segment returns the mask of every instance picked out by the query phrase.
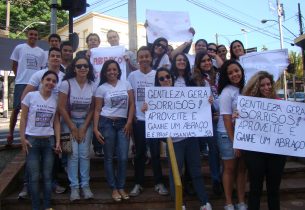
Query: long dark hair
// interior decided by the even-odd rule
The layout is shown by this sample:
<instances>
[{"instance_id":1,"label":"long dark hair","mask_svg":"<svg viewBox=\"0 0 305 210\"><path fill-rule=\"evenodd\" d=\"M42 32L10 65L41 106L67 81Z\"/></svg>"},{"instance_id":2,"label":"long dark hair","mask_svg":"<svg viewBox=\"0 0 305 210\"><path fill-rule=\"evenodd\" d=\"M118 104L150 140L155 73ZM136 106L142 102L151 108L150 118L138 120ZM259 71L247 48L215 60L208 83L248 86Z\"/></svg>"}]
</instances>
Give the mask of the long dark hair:
<instances>
[{"instance_id":1,"label":"long dark hair","mask_svg":"<svg viewBox=\"0 0 305 210\"><path fill-rule=\"evenodd\" d=\"M237 57L233 52L233 45L234 43L238 43L241 44L241 45L243 49L244 53L246 53L243 43L239 40L233 40L235 41L231 42L230 47L230 51L231 59L232 59L236 60L237 58Z\"/></svg>"},{"instance_id":2,"label":"long dark hair","mask_svg":"<svg viewBox=\"0 0 305 210\"><path fill-rule=\"evenodd\" d=\"M89 67L89 71L87 75L88 83L94 82L95 78L95 77L92 64L90 62L87 57L81 56L77 56L79 57L74 58L69 66L67 67L65 76L64 76L63 80L66 80L77 77L76 76L75 67L77 61L81 59L83 59L87 61Z\"/></svg>"},{"instance_id":3,"label":"long dark hair","mask_svg":"<svg viewBox=\"0 0 305 210\"><path fill-rule=\"evenodd\" d=\"M179 54L175 55L172 62L171 71L174 76L175 81L179 76L178 71L178 69L176 65L176 60L179 55L183 56L183 57L186 61L186 68L184 70L184 74L183 76L186 86L190 86L191 82L191 70L189 61L187 57L184 53L177 53Z\"/></svg>"},{"instance_id":4,"label":"long dark hair","mask_svg":"<svg viewBox=\"0 0 305 210\"><path fill-rule=\"evenodd\" d=\"M119 75L118 73L117 79L119 80L121 77L122 72L118 63L114 60L107 60L103 65L103 66L100 73L100 81L99 86L107 82L107 80L106 73L109 66L109 65L113 63L116 64L116 65L118 69Z\"/></svg>"},{"instance_id":5,"label":"long dark hair","mask_svg":"<svg viewBox=\"0 0 305 210\"><path fill-rule=\"evenodd\" d=\"M193 82L198 86L205 86L205 78L207 78L209 77L211 87L212 86L216 84L216 72L214 68L213 67L213 63L211 66L211 68L209 72L203 72L203 71L200 66L201 65L201 61L203 57L207 56L210 58L212 64L212 57L206 52L200 52L196 54L194 68Z\"/></svg>"},{"instance_id":6,"label":"long dark hair","mask_svg":"<svg viewBox=\"0 0 305 210\"><path fill-rule=\"evenodd\" d=\"M172 82L172 86L174 86L174 78L169 69L168 69L164 67L160 67L160 68L156 70L155 79L155 85L156 87L160 87L161 86L158 76L159 72L163 72L162 71L166 72L170 75Z\"/></svg>"},{"instance_id":7,"label":"long dark hair","mask_svg":"<svg viewBox=\"0 0 305 210\"><path fill-rule=\"evenodd\" d=\"M242 73L242 77L238 85L239 90L240 94L245 84L245 77L244 70L240 64L235 60L228 60L224 62L220 69L220 72L218 86L218 94L220 95L223 89L228 85L232 84L228 77L228 73L227 71L229 66L233 64L236 64L240 69Z\"/></svg>"},{"instance_id":8,"label":"long dark hair","mask_svg":"<svg viewBox=\"0 0 305 210\"><path fill-rule=\"evenodd\" d=\"M155 63L154 63L152 67L153 69L157 69L157 68L159 65L162 58L166 53L167 55L167 51L168 43L167 39L166 39L162 37L158 38L154 41L154 42L152 46L151 52L152 56L153 60L154 59L156 55L155 54L154 50L156 45L160 43L162 41L164 41L166 44L166 48L165 48L163 53L160 56L159 54Z\"/></svg>"}]
</instances>

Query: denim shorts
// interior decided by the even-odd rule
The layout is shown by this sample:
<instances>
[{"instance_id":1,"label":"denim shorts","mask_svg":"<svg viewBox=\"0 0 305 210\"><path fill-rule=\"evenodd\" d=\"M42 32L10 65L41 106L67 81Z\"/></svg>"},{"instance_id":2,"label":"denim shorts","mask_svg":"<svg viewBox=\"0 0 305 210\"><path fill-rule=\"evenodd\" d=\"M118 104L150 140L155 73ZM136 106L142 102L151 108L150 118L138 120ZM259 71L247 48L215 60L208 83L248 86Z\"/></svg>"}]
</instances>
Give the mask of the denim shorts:
<instances>
[{"instance_id":1,"label":"denim shorts","mask_svg":"<svg viewBox=\"0 0 305 210\"><path fill-rule=\"evenodd\" d=\"M217 141L221 158L223 160L228 160L235 159L235 156L233 147L233 143L229 138L227 134L227 133L222 132L218 132Z\"/></svg>"},{"instance_id":2,"label":"denim shorts","mask_svg":"<svg viewBox=\"0 0 305 210\"><path fill-rule=\"evenodd\" d=\"M16 84L14 90L14 95L13 108L16 109L21 109L21 97L23 92L27 85L25 84Z\"/></svg>"}]
</instances>

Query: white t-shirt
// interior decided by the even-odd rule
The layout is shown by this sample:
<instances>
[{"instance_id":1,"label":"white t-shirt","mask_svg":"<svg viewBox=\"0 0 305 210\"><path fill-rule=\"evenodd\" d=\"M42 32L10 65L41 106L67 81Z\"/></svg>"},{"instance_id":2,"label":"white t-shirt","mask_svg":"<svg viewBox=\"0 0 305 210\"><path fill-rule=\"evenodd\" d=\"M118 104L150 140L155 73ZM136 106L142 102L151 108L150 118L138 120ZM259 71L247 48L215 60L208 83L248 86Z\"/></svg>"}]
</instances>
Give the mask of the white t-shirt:
<instances>
[{"instance_id":1,"label":"white t-shirt","mask_svg":"<svg viewBox=\"0 0 305 210\"><path fill-rule=\"evenodd\" d=\"M166 68L170 69L171 67L171 63L169 59L169 56L166 54L164 54L161 59L159 64L157 68L159 68L165 66L166 66ZM154 65L157 60L157 58L155 58L153 59L153 63Z\"/></svg>"},{"instance_id":2,"label":"white t-shirt","mask_svg":"<svg viewBox=\"0 0 305 210\"><path fill-rule=\"evenodd\" d=\"M42 77L45 73L46 71L47 73L48 69L44 69L40 71L39 71L32 75L32 76L27 84L35 87L39 90L41 89L41 81ZM61 84L62 80L65 75L63 72L59 71L58 72L58 77L59 79L57 84L54 88L52 92L54 93L52 94L58 94L58 90Z\"/></svg>"},{"instance_id":3,"label":"white t-shirt","mask_svg":"<svg viewBox=\"0 0 305 210\"><path fill-rule=\"evenodd\" d=\"M135 101L136 113L137 120L144 121L145 121L145 116L141 109L145 100L145 87L150 87L154 86L156 70L151 70L149 73L145 74L139 70L137 70L135 71L131 72L128 78L128 80L130 83L134 92L135 97Z\"/></svg>"},{"instance_id":4,"label":"white t-shirt","mask_svg":"<svg viewBox=\"0 0 305 210\"><path fill-rule=\"evenodd\" d=\"M40 70L44 67L44 62L45 54L43 50L37 46L32 48L26 43L22 44L17 45L11 55L10 59L14 61L18 62L17 73L15 80L15 84L27 84L33 74Z\"/></svg>"},{"instance_id":5,"label":"white t-shirt","mask_svg":"<svg viewBox=\"0 0 305 210\"><path fill-rule=\"evenodd\" d=\"M174 87L186 87L185 79L183 77L179 76L179 78L178 76L174 83Z\"/></svg>"},{"instance_id":6,"label":"white t-shirt","mask_svg":"<svg viewBox=\"0 0 305 210\"><path fill-rule=\"evenodd\" d=\"M70 104L67 106L71 108L70 109L71 117L74 118L82 119L86 118L87 115L90 109L91 102L95 92L95 86L93 82L89 83L85 83L83 88L81 88L75 78L71 78L70 80L69 78L70 86ZM59 92L61 92L67 95L68 95L69 89L69 85L67 80L63 80L59 88Z\"/></svg>"},{"instance_id":7,"label":"white t-shirt","mask_svg":"<svg viewBox=\"0 0 305 210\"><path fill-rule=\"evenodd\" d=\"M240 94L239 92L239 88L236 87L231 85L227 85L222 91L220 96L219 97L219 104L220 114L220 118L222 118L218 123L217 131L222 132L226 132L226 131L223 120L223 115L227 114L232 115L233 113L237 108L237 98Z\"/></svg>"},{"instance_id":8,"label":"white t-shirt","mask_svg":"<svg viewBox=\"0 0 305 210\"><path fill-rule=\"evenodd\" d=\"M26 95L22 101L22 104L26 105L29 109L28 116L26 124L26 129L25 134L33 136L49 136L54 135L54 131L53 127L54 117L56 112L57 106L57 97L53 94L46 100L42 97L39 91L33 91L35 92L30 92Z\"/></svg>"},{"instance_id":9,"label":"white t-shirt","mask_svg":"<svg viewBox=\"0 0 305 210\"><path fill-rule=\"evenodd\" d=\"M108 83L105 83L98 87L95 94L95 97L104 99L104 106L103 104L102 110L100 114L101 116L110 117L116 117L127 118L128 112L128 103L129 99L128 96L128 91L133 89L128 81L118 80L118 81L115 87Z\"/></svg>"}]
</instances>

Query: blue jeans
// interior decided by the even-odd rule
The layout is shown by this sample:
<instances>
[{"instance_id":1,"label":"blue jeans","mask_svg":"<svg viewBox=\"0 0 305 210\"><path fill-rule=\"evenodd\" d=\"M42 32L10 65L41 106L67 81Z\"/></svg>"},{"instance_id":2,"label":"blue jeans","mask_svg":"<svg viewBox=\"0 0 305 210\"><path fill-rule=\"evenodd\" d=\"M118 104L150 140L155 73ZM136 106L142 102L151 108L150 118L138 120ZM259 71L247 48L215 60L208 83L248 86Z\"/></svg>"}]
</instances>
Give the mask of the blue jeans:
<instances>
[{"instance_id":1,"label":"blue jeans","mask_svg":"<svg viewBox=\"0 0 305 210\"><path fill-rule=\"evenodd\" d=\"M82 187L80 188L89 187L89 182L90 178L89 174L90 170L90 150L92 135L92 125L90 125L87 130L86 132L85 139L80 143L79 143L75 140L72 141L72 154L68 154L68 176L70 183L70 187L73 188L79 188L80 185ZM72 118L71 120L73 121L77 128L80 128L84 123L85 119L76 119ZM65 124L64 131L65 132L70 132L68 127ZM79 173L80 175L80 182L79 179Z\"/></svg>"},{"instance_id":2,"label":"blue jeans","mask_svg":"<svg viewBox=\"0 0 305 210\"><path fill-rule=\"evenodd\" d=\"M156 184L163 183L163 178L161 165L160 154L160 139L146 139L145 136L145 121L137 121L134 125L133 130L134 128L134 140L136 152L135 159L134 157L135 163L135 184L138 184L143 185L144 181L145 158L145 155L147 150L146 145L148 145L150 150L151 156L152 167L154 175L154 183Z\"/></svg>"},{"instance_id":3,"label":"blue jeans","mask_svg":"<svg viewBox=\"0 0 305 210\"><path fill-rule=\"evenodd\" d=\"M220 168L220 159L218 146L217 141L217 123L214 123L213 121L213 133L214 135L210 137L200 137L199 140L200 147L204 146L204 145L208 144L209 152L208 154L209 166L211 173L211 177L214 183L215 182L219 182L221 181Z\"/></svg>"},{"instance_id":4,"label":"blue jeans","mask_svg":"<svg viewBox=\"0 0 305 210\"><path fill-rule=\"evenodd\" d=\"M99 125L99 129L101 133L104 137L105 142L104 147L104 167L108 184L109 184L112 189L124 189L126 177L126 173L128 158L129 142L129 138L125 134L123 130L127 122L125 118L122 118L114 120L101 116L100 115ZM115 175L113 164L113 157L116 153L118 162L117 167L117 172Z\"/></svg>"},{"instance_id":5,"label":"blue jeans","mask_svg":"<svg viewBox=\"0 0 305 210\"><path fill-rule=\"evenodd\" d=\"M50 208L50 203L52 191L52 173L54 158L54 153L53 149L55 145L55 141L54 136L47 138L36 138L33 136L25 136L32 146L28 148L28 154L26 158L26 164L29 181L29 187L31 192L32 202L32 210L40 210L40 189L39 184L40 172L42 172L43 182L43 203L44 209Z\"/></svg>"},{"instance_id":6,"label":"blue jeans","mask_svg":"<svg viewBox=\"0 0 305 210\"><path fill-rule=\"evenodd\" d=\"M197 196L201 204L201 205L205 205L208 201L208 196L205 189L203 178L201 170L200 152L198 138L190 138L174 143L173 144L174 150L176 157L178 168L181 177L184 161L186 161L186 165L188 172L189 172L192 183ZM175 190L173 177L171 168L170 159L169 161L170 169L169 171L170 189L172 197L175 197ZM167 151L169 155L168 149L167 147Z\"/></svg>"}]
</instances>

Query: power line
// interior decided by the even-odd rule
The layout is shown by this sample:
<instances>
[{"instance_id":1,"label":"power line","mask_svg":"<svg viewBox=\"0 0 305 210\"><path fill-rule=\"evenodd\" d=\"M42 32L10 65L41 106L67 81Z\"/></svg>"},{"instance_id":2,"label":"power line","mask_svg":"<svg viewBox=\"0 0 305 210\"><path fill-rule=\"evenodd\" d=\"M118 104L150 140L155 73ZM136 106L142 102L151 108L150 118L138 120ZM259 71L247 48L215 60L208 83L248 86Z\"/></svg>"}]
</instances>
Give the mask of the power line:
<instances>
[{"instance_id":1,"label":"power line","mask_svg":"<svg viewBox=\"0 0 305 210\"><path fill-rule=\"evenodd\" d=\"M197 1L191 0L186 0L189 2L195 5L212 13L222 17L236 23L245 27L247 27L262 34L266 35L279 40L279 37L276 35L268 31L249 24L250 23L245 22L233 17L228 14L211 7L210 7L203 3ZM285 42L290 44L290 42L285 41Z\"/></svg>"},{"instance_id":2,"label":"power line","mask_svg":"<svg viewBox=\"0 0 305 210\"><path fill-rule=\"evenodd\" d=\"M128 0L127 3L126 0L121 0L119 1L118 1L112 4L98 10L97 11L97 12L101 11L101 13L104 13L112 10L122 6L128 3ZM124 3L120 5L116 6L115 5L119 4L120 2L126 2ZM115 7L113 7L114 5ZM109 8L111 9L108 9Z\"/></svg>"}]
</instances>

